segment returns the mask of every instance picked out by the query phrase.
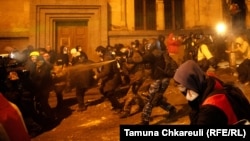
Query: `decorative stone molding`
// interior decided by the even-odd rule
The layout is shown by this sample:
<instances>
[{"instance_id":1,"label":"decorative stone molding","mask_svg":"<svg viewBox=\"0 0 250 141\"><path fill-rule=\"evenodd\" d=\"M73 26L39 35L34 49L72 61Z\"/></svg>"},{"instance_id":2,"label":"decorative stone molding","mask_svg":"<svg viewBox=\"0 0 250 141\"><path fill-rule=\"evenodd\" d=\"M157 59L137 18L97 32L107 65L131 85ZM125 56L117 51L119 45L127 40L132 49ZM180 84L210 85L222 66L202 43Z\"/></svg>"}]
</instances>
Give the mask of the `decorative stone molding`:
<instances>
[{"instance_id":1,"label":"decorative stone molding","mask_svg":"<svg viewBox=\"0 0 250 141\"><path fill-rule=\"evenodd\" d=\"M119 31L123 30L127 30L129 29L125 26L115 25L111 25L112 32L114 30L121 30Z\"/></svg>"},{"instance_id":2,"label":"decorative stone molding","mask_svg":"<svg viewBox=\"0 0 250 141\"><path fill-rule=\"evenodd\" d=\"M31 19L30 42L36 47L43 47L48 44L55 46L56 40L55 34L56 32L56 23L59 21L74 21L79 20L88 22L88 43L90 43L87 48L88 52L94 52L93 49L99 45L107 45L108 40L107 33L108 29L107 28L107 3L101 3L102 5L98 4L88 5L81 4L75 5L53 5L35 4L31 10Z\"/></svg>"}]
</instances>

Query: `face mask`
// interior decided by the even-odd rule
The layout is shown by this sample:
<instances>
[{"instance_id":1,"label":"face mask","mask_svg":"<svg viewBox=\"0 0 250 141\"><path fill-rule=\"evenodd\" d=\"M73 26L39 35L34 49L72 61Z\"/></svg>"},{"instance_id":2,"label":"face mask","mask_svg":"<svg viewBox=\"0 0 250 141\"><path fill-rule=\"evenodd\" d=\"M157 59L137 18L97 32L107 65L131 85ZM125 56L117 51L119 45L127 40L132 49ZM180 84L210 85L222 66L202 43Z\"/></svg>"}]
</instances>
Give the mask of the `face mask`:
<instances>
[{"instance_id":1,"label":"face mask","mask_svg":"<svg viewBox=\"0 0 250 141\"><path fill-rule=\"evenodd\" d=\"M187 91L186 87L182 86L184 85L179 84L178 86L177 84L177 87L181 93L186 93L186 89Z\"/></svg>"},{"instance_id":2,"label":"face mask","mask_svg":"<svg viewBox=\"0 0 250 141\"><path fill-rule=\"evenodd\" d=\"M192 90L187 90L186 97L186 98L188 101L192 101L196 99L199 95L199 94Z\"/></svg>"}]
</instances>

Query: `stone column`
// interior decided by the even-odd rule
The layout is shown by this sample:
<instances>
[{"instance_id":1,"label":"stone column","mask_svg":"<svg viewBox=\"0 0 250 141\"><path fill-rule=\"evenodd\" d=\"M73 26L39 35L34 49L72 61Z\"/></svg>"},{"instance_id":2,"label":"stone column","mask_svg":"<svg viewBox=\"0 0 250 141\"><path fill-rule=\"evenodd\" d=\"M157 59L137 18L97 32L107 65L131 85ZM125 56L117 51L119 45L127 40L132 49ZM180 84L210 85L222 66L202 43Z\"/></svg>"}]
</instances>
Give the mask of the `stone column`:
<instances>
[{"instance_id":1,"label":"stone column","mask_svg":"<svg viewBox=\"0 0 250 141\"><path fill-rule=\"evenodd\" d=\"M134 0L125 0L126 4L126 25L129 31L130 29L132 32L135 28L135 19L134 15L135 17L134 8Z\"/></svg>"},{"instance_id":2,"label":"stone column","mask_svg":"<svg viewBox=\"0 0 250 141\"><path fill-rule=\"evenodd\" d=\"M126 16L126 0L111 0L109 1L110 9L112 14L111 25L111 30L125 30L127 29Z\"/></svg>"},{"instance_id":3,"label":"stone column","mask_svg":"<svg viewBox=\"0 0 250 141\"><path fill-rule=\"evenodd\" d=\"M165 30L165 23L164 8L164 1L162 0L156 0L156 30Z\"/></svg>"}]
</instances>

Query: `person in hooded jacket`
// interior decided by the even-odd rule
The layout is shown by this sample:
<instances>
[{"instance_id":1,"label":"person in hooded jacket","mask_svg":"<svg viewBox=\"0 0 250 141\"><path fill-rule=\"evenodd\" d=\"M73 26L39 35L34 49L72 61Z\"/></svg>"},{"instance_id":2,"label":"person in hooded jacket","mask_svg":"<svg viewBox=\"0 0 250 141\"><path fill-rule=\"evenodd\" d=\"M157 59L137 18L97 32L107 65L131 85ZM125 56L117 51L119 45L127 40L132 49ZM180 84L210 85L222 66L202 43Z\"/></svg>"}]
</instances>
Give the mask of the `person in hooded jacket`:
<instances>
[{"instance_id":1,"label":"person in hooded jacket","mask_svg":"<svg viewBox=\"0 0 250 141\"><path fill-rule=\"evenodd\" d=\"M233 84L225 83L221 80L215 76L209 75L204 72L198 65L194 60L188 60L179 66L174 76L174 79L177 84L177 86L181 93L185 96L188 101L189 106L191 107L191 111L189 116L191 125L234 125L240 123L244 123L241 121L247 121L250 119L249 106L249 102L240 89L234 86Z\"/></svg>"}]
</instances>

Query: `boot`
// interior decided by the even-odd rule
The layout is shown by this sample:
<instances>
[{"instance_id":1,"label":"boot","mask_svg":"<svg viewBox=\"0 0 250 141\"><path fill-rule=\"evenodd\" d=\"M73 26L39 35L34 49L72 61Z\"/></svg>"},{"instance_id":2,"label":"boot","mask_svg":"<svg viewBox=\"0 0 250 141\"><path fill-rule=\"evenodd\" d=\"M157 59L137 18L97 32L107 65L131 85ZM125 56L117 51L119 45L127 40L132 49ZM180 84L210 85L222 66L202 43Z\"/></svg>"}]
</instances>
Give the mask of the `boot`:
<instances>
[{"instance_id":1,"label":"boot","mask_svg":"<svg viewBox=\"0 0 250 141\"><path fill-rule=\"evenodd\" d=\"M173 106L169 109L169 113L167 118L171 118L176 115L177 111L175 107Z\"/></svg>"},{"instance_id":2,"label":"boot","mask_svg":"<svg viewBox=\"0 0 250 141\"><path fill-rule=\"evenodd\" d=\"M56 109L61 109L63 105L63 97L62 92L57 92L56 94L57 102Z\"/></svg>"},{"instance_id":3,"label":"boot","mask_svg":"<svg viewBox=\"0 0 250 141\"><path fill-rule=\"evenodd\" d=\"M77 110L77 112L82 112L86 110L87 110L87 106L83 105L85 106L79 106Z\"/></svg>"},{"instance_id":4,"label":"boot","mask_svg":"<svg viewBox=\"0 0 250 141\"><path fill-rule=\"evenodd\" d=\"M130 113L129 111L122 111L119 116L120 118L124 118L129 117Z\"/></svg>"},{"instance_id":5,"label":"boot","mask_svg":"<svg viewBox=\"0 0 250 141\"><path fill-rule=\"evenodd\" d=\"M114 107L110 110L113 111L114 114L118 114L121 113L122 109L120 108L116 108Z\"/></svg>"}]
</instances>

